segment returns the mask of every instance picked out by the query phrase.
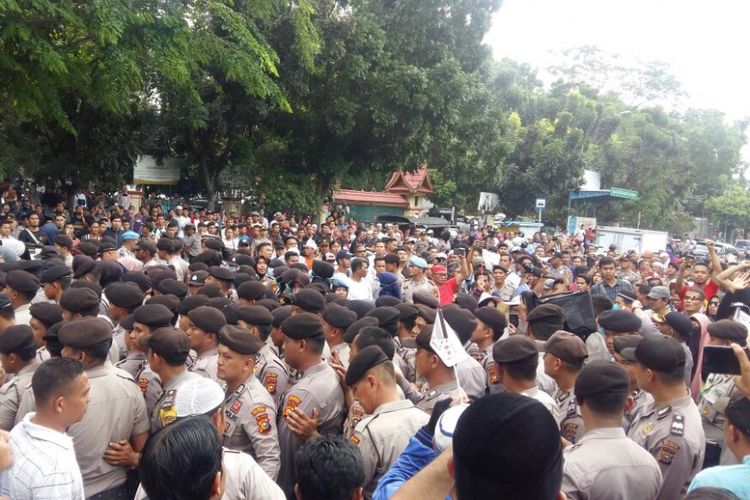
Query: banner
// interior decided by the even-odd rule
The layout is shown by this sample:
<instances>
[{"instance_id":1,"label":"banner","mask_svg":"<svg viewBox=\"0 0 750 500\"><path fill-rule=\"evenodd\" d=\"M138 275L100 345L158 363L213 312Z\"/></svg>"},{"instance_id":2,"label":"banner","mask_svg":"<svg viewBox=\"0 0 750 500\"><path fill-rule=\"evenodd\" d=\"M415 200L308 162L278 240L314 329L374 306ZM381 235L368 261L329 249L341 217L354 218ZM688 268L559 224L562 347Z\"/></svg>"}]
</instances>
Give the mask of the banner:
<instances>
[{"instance_id":1,"label":"banner","mask_svg":"<svg viewBox=\"0 0 750 500\"><path fill-rule=\"evenodd\" d=\"M142 185L175 185L179 182L180 176L180 170L178 161L174 159L166 158L157 163L157 158L149 155L145 155L138 158L134 167L133 176L133 184Z\"/></svg>"},{"instance_id":2,"label":"banner","mask_svg":"<svg viewBox=\"0 0 750 500\"><path fill-rule=\"evenodd\" d=\"M430 345L446 366L452 367L470 356L463 347L456 333L445 320L441 309L438 309L437 314L433 328Z\"/></svg>"}]
</instances>

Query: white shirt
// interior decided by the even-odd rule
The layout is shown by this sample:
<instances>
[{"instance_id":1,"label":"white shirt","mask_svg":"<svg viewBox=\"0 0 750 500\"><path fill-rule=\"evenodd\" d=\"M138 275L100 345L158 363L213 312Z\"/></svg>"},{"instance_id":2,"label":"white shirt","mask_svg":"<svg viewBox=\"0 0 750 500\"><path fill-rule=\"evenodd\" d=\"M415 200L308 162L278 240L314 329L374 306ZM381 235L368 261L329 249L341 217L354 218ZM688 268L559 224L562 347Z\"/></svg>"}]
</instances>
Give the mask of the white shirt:
<instances>
[{"instance_id":1,"label":"white shirt","mask_svg":"<svg viewBox=\"0 0 750 500\"><path fill-rule=\"evenodd\" d=\"M369 281L366 277L357 282L352 279L349 279L349 290L347 296L348 300L360 300L373 301L373 296L372 287Z\"/></svg>"},{"instance_id":2,"label":"white shirt","mask_svg":"<svg viewBox=\"0 0 750 500\"><path fill-rule=\"evenodd\" d=\"M25 325L30 326L30 322L31 316L30 312L31 302L20 306L14 310L15 324L20 325Z\"/></svg>"},{"instance_id":3,"label":"white shirt","mask_svg":"<svg viewBox=\"0 0 750 500\"><path fill-rule=\"evenodd\" d=\"M0 475L0 494L5 495L14 500L83 500L83 484L81 474L77 463L72 440L68 435L36 424L31 421L35 413L30 413L11 431L10 444L13 455L13 465Z\"/></svg>"},{"instance_id":4,"label":"white shirt","mask_svg":"<svg viewBox=\"0 0 750 500\"><path fill-rule=\"evenodd\" d=\"M12 236L7 236L9 237L0 238L2 241L2 245L7 247L13 251L19 257L24 254L26 248L25 244L16 238Z\"/></svg>"}]
</instances>

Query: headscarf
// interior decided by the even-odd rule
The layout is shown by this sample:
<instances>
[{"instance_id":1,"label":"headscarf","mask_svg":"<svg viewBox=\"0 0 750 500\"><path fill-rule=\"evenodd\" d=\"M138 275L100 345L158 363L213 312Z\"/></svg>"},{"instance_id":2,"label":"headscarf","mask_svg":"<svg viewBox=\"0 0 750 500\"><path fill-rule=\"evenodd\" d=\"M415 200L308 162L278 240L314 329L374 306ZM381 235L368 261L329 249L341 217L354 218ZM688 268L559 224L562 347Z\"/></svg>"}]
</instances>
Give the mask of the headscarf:
<instances>
[{"instance_id":1,"label":"headscarf","mask_svg":"<svg viewBox=\"0 0 750 500\"><path fill-rule=\"evenodd\" d=\"M401 289L399 285L398 280L395 274L387 272L377 273L377 278L380 283L380 287L379 296L391 296L400 299L402 298L401 293Z\"/></svg>"},{"instance_id":2,"label":"headscarf","mask_svg":"<svg viewBox=\"0 0 750 500\"><path fill-rule=\"evenodd\" d=\"M704 313L696 313L689 317L696 320L700 325L700 329L698 353L697 359L695 361L695 369L693 377L691 381L690 388L693 399L697 402L700 397L700 390L703 383L702 376L703 348L708 343L709 337L707 328L710 322L709 318Z\"/></svg>"}]
</instances>

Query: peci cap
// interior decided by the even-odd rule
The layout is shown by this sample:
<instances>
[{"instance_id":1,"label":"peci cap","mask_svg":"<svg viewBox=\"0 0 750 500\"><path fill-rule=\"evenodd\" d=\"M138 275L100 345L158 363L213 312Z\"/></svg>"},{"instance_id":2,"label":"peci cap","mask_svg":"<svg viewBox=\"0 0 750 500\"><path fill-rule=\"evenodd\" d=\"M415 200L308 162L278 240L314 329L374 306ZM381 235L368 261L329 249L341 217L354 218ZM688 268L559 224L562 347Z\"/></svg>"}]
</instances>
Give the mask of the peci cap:
<instances>
[{"instance_id":1,"label":"peci cap","mask_svg":"<svg viewBox=\"0 0 750 500\"><path fill-rule=\"evenodd\" d=\"M36 346L32 329L27 325L21 324L19 325L13 325L8 327L0 333L0 353L7 354L16 353L27 350L32 352L36 350Z\"/></svg>"},{"instance_id":2,"label":"peci cap","mask_svg":"<svg viewBox=\"0 0 750 500\"><path fill-rule=\"evenodd\" d=\"M538 356L538 351L535 342L527 337L520 335L514 335L507 338L500 340L494 344L492 355L495 362L499 364L519 362L525 361Z\"/></svg>"},{"instance_id":3,"label":"peci cap","mask_svg":"<svg viewBox=\"0 0 750 500\"><path fill-rule=\"evenodd\" d=\"M210 333L217 334L226 324L226 318L222 310L206 305L204 306L200 306L188 312L188 316L191 322L206 333Z\"/></svg>"},{"instance_id":4,"label":"peci cap","mask_svg":"<svg viewBox=\"0 0 750 500\"><path fill-rule=\"evenodd\" d=\"M619 335L614 337L613 342L614 351L627 361L636 362L635 351L636 347L643 337L638 334L626 334L624 335Z\"/></svg>"},{"instance_id":5,"label":"peci cap","mask_svg":"<svg viewBox=\"0 0 750 500\"><path fill-rule=\"evenodd\" d=\"M303 340L308 338L319 337L323 336L323 331L320 317L311 313L304 312L292 315L283 321L280 326L284 335L294 340Z\"/></svg>"},{"instance_id":6,"label":"peci cap","mask_svg":"<svg viewBox=\"0 0 750 500\"><path fill-rule=\"evenodd\" d=\"M608 310L603 312L598 316L597 321L601 327L605 330L617 333L636 333L641 327L641 319L634 313L621 309L617 310Z\"/></svg>"},{"instance_id":7,"label":"peci cap","mask_svg":"<svg viewBox=\"0 0 750 500\"><path fill-rule=\"evenodd\" d=\"M747 345L748 332L747 328L741 323L728 319L723 319L708 325L708 334L712 337L729 340L743 346Z\"/></svg>"},{"instance_id":8,"label":"peci cap","mask_svg":"<svg viewBox=\"0 0 750 500\"><path fill-rule=\"evenodd\" d=\"M80 349L89 348L112 340L112 329L110 325L106 320L96 317L79 318L63 323L58 332L58 338L60 343L68 347Z\"/></svg>"},{"instance_id":9,"label":"peci cap","mask_svg":"<svg viewBox=\"0 0 750 500\"><path fill-rule=\"evenodd\" d=\"M352 386L357 382L371 369L380 364L390 361L387 356L379 346L375 345L370 345L359 351L356 357L350 363L345 376L345 382L347 386Z\"/></svg>"},{"instance_id":10,"label":"peci cap","mask_svg":"<svg viewBox=\"0 0 750 500\"><path fill-rule=\"evenodd\" d=\"M657 372L665 373L675 375L679 375L684 373L686 361L686 354L681 344L674 338L661 335L650 335L641 340L635 350L635 356L637 361L642 365Z\"/></svg>"},{"instance_id":11,"label":"peci cap","mask_svg":"<svg viewBox=\"0 0 750 500\"><path fill-rule=\"evenodd\" d=\"M263 348L264 344L255 336L246 330L240 327L232 325L226 325L219 331L218 338L219 344L226 346L231 350L240 354L248 355L257 354Z\"/></svg>"},{"instance_id":12,"label":"peci cap","mask_svg":"<svg viewBox=\"0 0 750 500\"><path fill-rule=\"evenodd\" d=\"M174 409L176 418L180 418L199 415L204 415L219 408L224 401L225 395L221 387L217 382L210 378L198 376L190 379L181 385L174 395Z\"/></svg>"},{"instance_id":13,"label":"peci cap","mask_svg":"<svg viewBox=\"0 0 750 500\"><path fill-rule=\"evenodd\" d=\"M576 398L581 399L599 394L616 392L625 395L629 393L630 378L626 371L618 363L607 360L593 360L581 369L575 381L574 391Z\"/></svg>"},{"instance_id":14,"label":"peci cap","mask_svg":"<svg viewBox=\"0 0 750 500\"><path fill-rule=\"evenodd\" d=\"M559 358L565 363L576 366L582 366L585 360L588 356L588 352L585 344L581 338L572 333L564 331L557 331L547 340L544 349L545 352L553 355Z\"/></svg>"}]
</instances>

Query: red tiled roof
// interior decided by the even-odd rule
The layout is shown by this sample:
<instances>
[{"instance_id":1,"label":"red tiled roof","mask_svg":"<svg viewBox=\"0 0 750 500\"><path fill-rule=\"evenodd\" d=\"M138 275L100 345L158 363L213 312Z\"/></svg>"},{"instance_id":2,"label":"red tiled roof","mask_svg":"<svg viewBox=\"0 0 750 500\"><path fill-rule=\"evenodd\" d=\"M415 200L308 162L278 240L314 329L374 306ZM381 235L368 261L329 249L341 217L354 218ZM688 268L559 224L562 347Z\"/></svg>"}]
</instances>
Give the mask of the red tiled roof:
<instances>
[{"instance_id":1,"label":"red tiled roof","mask_svg":"<svg viewBox=\"0 0 750 500\"><path fill-rule=\"evenodd\" d=\"M353 203L377 205L385 205L408 206L408 202L402 195L395 193L376 192L342 189L334 193L333 197L335 201L341 201Z\"/></svg>"}]
</instances>

